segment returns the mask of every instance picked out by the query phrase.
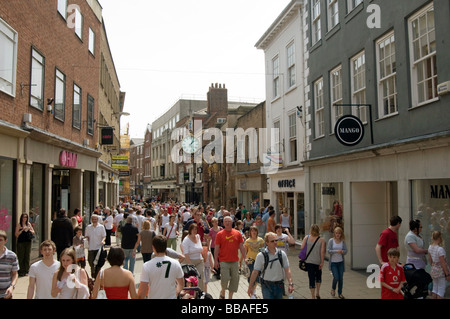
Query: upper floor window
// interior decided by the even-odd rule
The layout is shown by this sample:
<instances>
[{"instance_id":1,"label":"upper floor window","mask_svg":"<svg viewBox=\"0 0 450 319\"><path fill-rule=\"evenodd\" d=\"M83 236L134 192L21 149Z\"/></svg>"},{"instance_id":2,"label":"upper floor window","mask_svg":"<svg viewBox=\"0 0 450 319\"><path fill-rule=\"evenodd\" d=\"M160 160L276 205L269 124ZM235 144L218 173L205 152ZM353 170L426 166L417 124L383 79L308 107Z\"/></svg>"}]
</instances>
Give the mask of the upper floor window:
<instances>
[{"instance_id":1,"label":"upper floor window","mask_svg":"<svg viewBox=\"0 0 450 319\"><path fill-rule=\"evenodd\" d=\"M353 114L357 116L364 124L367 123L367 107L363 104L366 104L366 80L365 57L365 52L363 51L351 59L351 78L352 100L352 104L357 104L356 109L353 110Z\"/></svg>"},{"instance_id":2,"label":"upper floor window","mask_svg":"<svg viewBox=\"0 0 450 319\"><path fill-rule=\"evenodd\" d=\"M30 105L39 109L40 110L44 110L44 78L45 62L45 58L38 52L32 47L31 56L31 74L30 97Z\"/></svg>"},{"instance_id":3,"label":"upper floor window","mask_svg":"<svg viewBox=\"0 0 450 319\"><path fill-rule=\"evenodd\" d=\"M94 135L94 119L95 105L95 101L93 97L89 95L88 94L87 103L87 134L92 135Z\"/></svg>"},{"instance_id":4,"label":"upper floor window","mask_svg":"<svg viewBox=\"0 0 450 319\"><path fill-rule=\"evenodd\" d=\"M296 75L295 54L295 47L294 43L292 43L288 45L287 50L287 65L288 71L287 69L288 77L288 88L289 88L293 87L296 83Z\"/></svg>"},{"instance_id":5,"label":"upper floor window","mask_svg":"<svg viewBox=\"0 0 450 319\"><path fill-rule=\"evenodd\" d=\"M94 31L90 28L89 29L89 52L95 55L95 35Z\"/></svg>"},{"instance_id":6,"label":"upper floor window","mask_svg":"<svg viewBox=\"0 0 450 319\"><path fill-rule=\"evenodd\" d=\"M58 0L57 5L57 9L58 11L65 20L67 17L67 0Z\"/></svg>"},{"instance_id":7,"label":"upper floor window","mask_svg":"<svg viewBox=\"0 0 450 319\"><path fill-rule=\"evenodd\" d=\"M323 78L321 78L314 83L314 99L315 121L315 137L317 138L321 137L325 135L324 116L323 84Z\"/></svg>"},{"instance_id":8,"label":"upper floor window","mask_svg":"<svg viewBox=\"0 0 450 319\"><path fill-rule=\"evenodd\" d=\"M380 118L397 113L398 109L396 73L395 37L393 31L378 41L376 46L377 66L378 92L378 104L379 116Z\"/></svg>"},{"instance_id":9,"label":"upper floor window","mask_svg":"<svg viewBox=\"0 0 450 319\"><path fill-rule=\"evenodd\" d=\"M352 11L352 10L363 2L363 0L347 0L347 6L348 12Z\"/></svg>"},{"instance_id":10,"label":"upper floor window","mask_svg":"<svg viewBox=\"0 0 450 319\"><path fill-rule=\"evenodd\" d=\"M75 9L75 32L77 36L81 39L82 39L83 27L83 17L78 7L76 8Z\"/></svg>"},{"instance_id":11,"label":"upper floor window","mask_svg":"<svg viewBox=\"0 0 450 319\"><path fill-rule=\"evenodd\" d=\"M289 115L288 119L289 121L289 145L290 157L290 161L293 162L298 160L297 151L297 129L296 113L292 113L294 114Z\"/></svg>"},{"instance_id":12,"label":"upper floor window","mask_svg":"<svg viewBox=\"0 0 450 319\"><path fill-rule=\"evenodd\" d=\"M327 0L328 2L328 30L330 30L334 27L339 23L339 7L338 0Z\"/></svg>"},{"instance_id":13,"label":"upper floor window","mask_svg":"<svg viewBox=\"0 0 450 319\"><path fill-rule=\"evenodd\" d=\"M73 127L78 128L76 129L81 129L81 99L82 95L81 93L81 89L78 85L74 84L73 89L73 120L72 118L73 124L72 122Z\"/></svg>"},{"instance_id":14,"label":"upper floor window","mask_svg":"<svg viewBox=\"0 0 450 319\"><path fill-rule=\"evenodd\" d=\"M0 91L1 91L15 97L16 85L17 57L17 47L18 35L16 31L14 30L0 18Z\"/></svg>"},{"instance_id":15,"label":"upper floor window","mask_svg":"<svg viewBox=\"0 0 450 319\"><path fill-rule=\"evenodd\" d=\"M312 0L312 15L311 13L312 19L312 43L313 45L321 39L321 9L320 4L321 0Z\"/></svg>"},{"instance_id":16,"label":"upper floor window","mask_svg":"<svg viewBox=\"0 0 450 319\"><path fill-rule=\"evenodd\" d=\"M343 106L336 106L336 104L342 104L342 66L338 66L337 68L333 69L330 73L330 88L331 122L331 132L335 133L334 132L334 128L336 123L339 118L343 116Z\"/></svg>"},{"instance_id":17,"label":"upper floor window","mask_svg":"<svg viewBox=\"0 0 450 319\"><path fill-rule=\"evenodd\" d=\"M55 92L55 96L54 100L55 106L55 112L54 114L55 118L60 119L58 120L64 121L65 119L65 93L66 95L65 84L66 79L65 74L64 74L56 68Z\"/></svg>"},{"instance_id":18,"label":"upper floor window","mask_svg":"<svg viewBox=\"0 0 450 319\"><path fill-rule=\"evenodd\" d=\"M277 56L272 60L273 78L273 98L275 98L279 97L280 93L280 82L279 63L279 57Z\"/></svg>"},{"instance_id":19,"label":"upper floor window","mask_svg":"<svg viewBox=\"0 0 450 319\"><path fill-rule=\"evenodd\" d=\"M435 21L434 18L434 11L433 2L413 16L408 20L410 39L409 38L412 66L411 75L413 98L413 107L431 102L438 98L437 89L437 79L436 50Z\"/></svg>"}]
</instances>

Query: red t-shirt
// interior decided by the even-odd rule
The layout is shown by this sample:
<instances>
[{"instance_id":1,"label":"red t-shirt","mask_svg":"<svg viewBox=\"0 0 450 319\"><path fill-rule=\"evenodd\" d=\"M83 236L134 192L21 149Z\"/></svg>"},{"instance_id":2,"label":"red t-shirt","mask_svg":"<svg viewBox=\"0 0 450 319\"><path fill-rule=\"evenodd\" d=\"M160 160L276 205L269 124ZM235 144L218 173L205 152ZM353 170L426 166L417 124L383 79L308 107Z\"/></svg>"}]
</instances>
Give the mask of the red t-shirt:
<instances>
[{"instance_id":1,"label":"red t-shirt","mask_svg":"<svg viewBox=\"0 0 450 319\"><path fill-rule=\"evenodd\" d=\"M382 265L380 272L380 282L384 282L390 286L394 288L399 287L400 283L406 281L404 271L401 265L398 263L395 269L391 267L389 263L386 263ZM403 296L401 292L398 294L383 286L381 286L381 299L403 299Z\"/></svg>"},{"instance_id":2,"label":"red t-shirt","mask_svg":"<svg viewBox=\"0 0 450 319\"><path fill-rule=\"evenodd\" d=\"M239 252L238 254L240 244L243 243L243 237L241 233L237 230L233 228L231 231L223 230L217 233L215 242L215 246L220 245L219 256L219 262L230 262L239 261Z\"/></svg>"},{"instance_id":3,"label":"red t-shirt","mask_svg":"<svg viewBox=\"0 0 450 319\"><path fill-rule=\"evenodd\" d=\"M393 231L389 228L386 228L381 234L379 239L378 244L382 246L381 249L381 253L382 261L384 262L388 262L387 253L390 248L396 248L399 246L397 233Z\"/></svg>"}]
</instances>

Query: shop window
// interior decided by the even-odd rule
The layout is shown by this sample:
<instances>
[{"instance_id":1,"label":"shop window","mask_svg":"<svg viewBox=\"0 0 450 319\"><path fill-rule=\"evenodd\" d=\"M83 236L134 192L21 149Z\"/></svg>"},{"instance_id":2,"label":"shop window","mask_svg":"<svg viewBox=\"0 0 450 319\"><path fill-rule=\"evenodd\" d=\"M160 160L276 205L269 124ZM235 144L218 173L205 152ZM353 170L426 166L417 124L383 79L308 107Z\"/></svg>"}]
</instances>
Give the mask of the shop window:
<instances>
[{"instance_id":1,"label":"shop window","mask_svg":"<svg viewBox=\"0 0 450 319\"><path fill-rule=\"evenodd\" d=\"M426 248L431 242L431 236L434 231L441 231L444 241L443 245L447 252L447 257L450 252L450 179L430 179L428 180L413 180L411 183L411 192L412 208L411 217L414 219L420 219L422 226L422 235Z\"/></svg>"},{"instance_id":2,"label":"shop window","mask_svg":"<svg viewBox=\"0 0 450 319\"><path fill-rule=\"evenodd\" d=\"M317 183L314 187L314 197L315 201L314 208L314 223L318 225L325 240L327 240L332 237L332 233L335 227L338 226L344 228L345 225L343 215L343 183ZM305 233L309 233L308 229Z\"/></svg>"}]
</instances>

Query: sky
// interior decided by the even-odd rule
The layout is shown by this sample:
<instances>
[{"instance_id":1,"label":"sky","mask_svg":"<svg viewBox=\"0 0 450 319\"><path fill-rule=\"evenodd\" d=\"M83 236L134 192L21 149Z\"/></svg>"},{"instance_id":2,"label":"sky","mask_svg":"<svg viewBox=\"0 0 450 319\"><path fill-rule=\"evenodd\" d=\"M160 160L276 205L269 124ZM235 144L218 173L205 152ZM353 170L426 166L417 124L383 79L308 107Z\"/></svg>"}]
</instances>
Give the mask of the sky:
<instances>
[{"instance_id":1,"label":"sky","mask_svg":"<svg viewBox=\"0 0 450 319\"><path fill-rule=\"evenodd\" d=\"M127 116L122 116L121 125L122 134L128 122L130 138L144 138L146 127L166 112L181 98L206 100L206 95L212 83L224 84L228 90L228 101L246 101L258 103L265 100L265 77L264 52L254 47L257 42L289 3L289 0L100 0L109 43L122 91L126 93L124 111L131 114Z\"/></svg>"}]
</instances>

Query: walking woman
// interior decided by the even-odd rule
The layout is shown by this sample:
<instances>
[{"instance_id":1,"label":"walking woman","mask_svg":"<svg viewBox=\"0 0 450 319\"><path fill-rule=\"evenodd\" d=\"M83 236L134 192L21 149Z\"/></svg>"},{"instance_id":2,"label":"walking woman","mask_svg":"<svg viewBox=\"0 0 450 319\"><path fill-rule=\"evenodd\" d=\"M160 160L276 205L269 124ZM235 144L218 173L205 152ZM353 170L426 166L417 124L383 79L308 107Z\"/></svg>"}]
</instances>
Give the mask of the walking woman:
<instances>
[{"instance_id":1,"label":"walking woman","mask_svg":"<svg viewBox=\"0 0 450 319\"><path fill-rule=\"evenodd\" d=\"M325 252L325 242L320 236L320 229L317 224L313 224L310 228L310 235L306 236L303 241L300 250L302 250L306 244L307 246L307 254L310 253L306 261L306 264L309 281L309 286L311 293L312 299L320 299L320 288L322 280L322 270L324 262Z\"/></svg>"},{"instance_id":2,"label":"walking woman","mask_svg":"<svg viewBox=\"0 0 450 319\"><path fill-rule=\"evenodd\" d=\"M200 276L198 286L202 288L204 287L204 261L202 256L203 248L201 239L199 234L197 233L198 227L196 223L192 223L189 227L188 234L184 239L182 243L182 250L185 256L185 263L190 264L195 266Z\"/></svg>"},{"instance_id":3,"label":"walking woman","mask_svg":"<svg viewBox=\"0 0 450 319\"><path fill-rule=\"evenodd\" d=\"M446 253L442 245L443 241L442 239L442 235L440 231L434 231L432 235L432 244L428 247L429 256L429 260L431 264L431 276L433 280L433 284L432 299L443 299L445 295L446 287L446 281L450 281L450 268L447 262L446 257Z\"/></svg>"},{"instance_id":4,"label":"walking woman","mask_svg":"<svg viewBox=\"0 0 450 319\"><path fill-rule=\"evenodd\" d=\"M29 220L29 216L27 213L23 213L20 217L19 224L16 226L15 235L17 239L17 257L19 261L19 268L18 275L21 277L27 275L29 269L30 263L30 258L32 241L34 237L35 232Z\"/></svg>"},{"instance_id":5,"label":"walking woman","mask_svg":"<svg viewBox=\"0 0 450 319\"><path fill-rule=\"evenodd\" d=\"M345 264L344 255L347 254L347 248L342 228L336 226L333 233L333 238L330 238L328 243L327 250L330 255L329 264L329 268L333 274L333 278L331 294L332 297L335 297L336 293L336 286L338 286L338 295L340 299L345 299L342 294L343 288L343 274L345 270Z\"/></svg>"}]
</instances>

